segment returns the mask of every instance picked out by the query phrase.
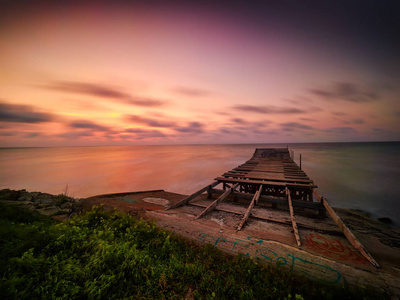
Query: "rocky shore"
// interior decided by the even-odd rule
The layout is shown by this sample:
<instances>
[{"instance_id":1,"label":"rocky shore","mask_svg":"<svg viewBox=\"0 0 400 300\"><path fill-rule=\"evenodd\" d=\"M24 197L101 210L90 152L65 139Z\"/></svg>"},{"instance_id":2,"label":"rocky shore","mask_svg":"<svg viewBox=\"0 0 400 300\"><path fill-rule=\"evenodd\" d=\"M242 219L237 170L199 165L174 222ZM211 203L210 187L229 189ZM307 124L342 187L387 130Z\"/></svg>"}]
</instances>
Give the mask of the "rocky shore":
<instances>
[{"instance_id":1,"label":"rocky shore","mask_svg":"<svg viewBox=\"0 0 400 300\"><path fill-rule=\"evenodd\" d=\"M41 214L46 215L61 221L66 220L73 214L80 210L77 208L79 207L80 199L76 199L63 194L55 195L39 192L29 192L24 189L22 190L16 190L4 189L0 191L0 202L16 205L23 207L31 211L35 211Z\"/></svg>"}]
</instances>

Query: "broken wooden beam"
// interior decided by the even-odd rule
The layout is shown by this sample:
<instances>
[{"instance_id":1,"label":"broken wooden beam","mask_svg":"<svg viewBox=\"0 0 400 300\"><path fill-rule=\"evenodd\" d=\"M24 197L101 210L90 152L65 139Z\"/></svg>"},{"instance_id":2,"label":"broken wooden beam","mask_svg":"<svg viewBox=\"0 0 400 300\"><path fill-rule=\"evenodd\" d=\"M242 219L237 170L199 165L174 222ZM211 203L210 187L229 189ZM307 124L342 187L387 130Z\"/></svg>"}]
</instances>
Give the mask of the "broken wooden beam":
<instances>
[{"instance_id":1,"label":"broken wooden beam","mask_svg":"<svg viewBox=\"0 0 400 300\"><path fill-rule=\"evenodd\" d=\"M325 210L324 206L321 203L317 202L311 202L300 200L296 200L292 199L292 203L293 207L298 207L307 208L311 209L318 210L322 209ZM265 201L265 202L274 204L287 205L287 200L284 198L277 197L264 195L260 195L259 200ZM234 192L230 194L230 196L239 197L237 198L247 199L251 200L252 199L254 195L253 194L238 192ZM221 189L217 189L213 188L210 192L213 194L223 194L225 191Z\"/></svg>"},{"instance_id":2,"label":"broken wooden beam","mask_svg":"<svg viewBox=\"0 0 400 300\"><path fill-rule=\"evenodd\" d=\"M208 185L194 193L180 201L168 208L166 209L171 209L175 208L188 204L188 202L200 195L204 192L207 191L211 190L211 189L216 186L221 182L215 181L214 182L209 185Z\"/></svg>"},{"instance_id":3,"label":"broken wooden beam","mask_svg":"<svg viewBox=\"0 0 400 300\"><path fill-rule=\"evenodd\" d=\"M238 187L239 184L236 184L232 186L232 187L225 191L225 193L224 193L213 202L204 210L194 219L198 219L204 215L212 211L217 205L217 204L221 202Z\"/></svg>"},{"instance_id":4,"label":"broken wooden beam","mask_svg":"<svg viewBox=\"0 0 400 300\"><path fill-rule=\"evenodd\" d=\"M332 218L346 237L349 241L367 260L371 262L375 267L380 268L380 266L375 260L368 252L349 229L340 218L329 204L326 199L319 194L316 190L313 190L314 194L318 200L322 203Z\"/></svg>"},{"instance_id":5,"label":"broken wooden beam","mask_svg":"<svg viewBox=\"0 0 400 300\"><path fill-rule=\"evenodd\" d=\"M255 204L256 203L257 203L262 191L262 185L260 185L260 187L256 193L254 195L249 206L240 223L237 228L238 231L240 231L249 217L253 208Z\"/></svg>"},{"instance_id":6,"label":"broken wooden beam","mask_svg":"<svg viewBox=\"0 0 400 300\"><path fill-rule=\"evenodd\" d=\"M283 182L275 182L267 180L254 180L238 179L222 177L216 177L218 178L213 179L221 182L232 183L253 184L260 185L260 184L278 187L288 187L308 189L312 188L316 188L319 186L312 184L294 184Z\"/></svg>"},{"instance_id":7,"label":"broken wooden beam","mask_svg":"<svg viewBox=\"0 0 400 300\"><path fill-rule=\"evenodd\" d=\"M291 221L285 220L276 219L255 214L254 211L253 212L249 217L249 219L252 218L263 221L271 222L288 226L292 226L292 225ZM315 230L324 233L337 236L342 236L343 234L341 231L337 230L331 230L323 229L307 225L302 223L296 222L298 228L302 228L311 230ZM243 212L236 211L231 209L221 208L217 208L217 207L213 210L234 214L239 215L243 215ZM208 205L204 205L200 203L194 202L196 203L191 203L191 205L199 207L204 208L208 207Z\"/></svg>"},{"instance_id":8,"label":"broken wooden beam","mask_svg":"<svg viewBox=\"0 0 400 300\"><path fill-rule=\"evenodd\" d=\"M293 226L294 233L298 247L302 246L301 245L301 243L298 231L297 225L295 219L292 203L291 198L290 191L286 186L286 193L289 206L290 215L292 223L292 228Z\"/></svg>"}]
</instances>

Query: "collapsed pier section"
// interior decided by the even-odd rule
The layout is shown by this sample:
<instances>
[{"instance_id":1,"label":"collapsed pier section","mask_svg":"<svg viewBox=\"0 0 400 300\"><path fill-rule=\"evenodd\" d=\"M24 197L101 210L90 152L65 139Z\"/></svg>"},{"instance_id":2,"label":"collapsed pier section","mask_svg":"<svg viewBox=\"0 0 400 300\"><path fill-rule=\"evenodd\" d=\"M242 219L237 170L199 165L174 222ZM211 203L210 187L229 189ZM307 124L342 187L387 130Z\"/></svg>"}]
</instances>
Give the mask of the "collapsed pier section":
<instances>
[{"instance_id":1,"label":"collapsed pier section","mask_svg":"<svg viewBox=\"0 0 400 300\"><path fill-rule=\"evenodd\" d=\"M237 230L241 230L249 218L254 207L258 202L261 199L272 204L272 209L276 208L278 204L286 205L289 209L291 224L297 246L301 248L301 242L298 228L294 212L294 207L300 207L317 211L320 217L325 217L327 211L331 217L349 241L357 250L375 266L379 268L379 264L371 256L329 205L326 199L317 193L315 184L299 166L293 161L288 148L257 148L250 160L239 166L215 178L213 182L175 204L168 209L170 209L189 204L189 202L207 191L208 199L212 199L213 193L219 196L194 218L199 219L214 210L221 202L230 197L245 199L250 200L249 205L240 222L237 227ZM222 189L215 188L222 183ZM274 220L274 222L279 222L279 220Z\"/></svg>"}]
</instances>

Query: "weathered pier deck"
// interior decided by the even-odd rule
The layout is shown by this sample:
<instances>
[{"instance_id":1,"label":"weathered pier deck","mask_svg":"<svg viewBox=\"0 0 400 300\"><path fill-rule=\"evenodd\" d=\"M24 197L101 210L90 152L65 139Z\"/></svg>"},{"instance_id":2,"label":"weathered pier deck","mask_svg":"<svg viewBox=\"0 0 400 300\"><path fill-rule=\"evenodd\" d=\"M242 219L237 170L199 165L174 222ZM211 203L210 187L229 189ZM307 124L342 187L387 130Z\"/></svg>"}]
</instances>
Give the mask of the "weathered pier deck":
<instances>
[{"instance_id":1,"label":"weathered pier deck","mask_svg":"<svg viewBox=\"0 0 400 300\"><path fill-rule=\"evenodd\" d=\"M241 230L251 216L285 225L288 221L266 217L264 213L259 209L270 211L276 209L278 205L284 205L289 209L290 221L297 246L301 247L302 243L299 232L299 226L296 221L295 207L308 211L308 216L310 210L316 212L313 217L326 218L326 211L353 247L359 251L374 267L380 267L379 265L330 206L326 199L321 196L316 190L317 186L293 160L287 148L258 148L247 162L215 178L213 182L170 207L171 209L190 204L202 207L205 204L193 203L194 199L207 192L208 199L212 199L214 194L219 196L206 206L194 219L199 219L215 210L222 210L230 213L243 215L237 226L237 231ZM246 211L237 212L220 207L222 202L229 197L234 200L243 199L249 201ZM255 214L255 208L260 200L271 205L267 207L262 205ZM302 228L321 230L321 228L300 224ZM222 185L222 189L217 189L217 185Z\"/></svg>"}]
</instances>

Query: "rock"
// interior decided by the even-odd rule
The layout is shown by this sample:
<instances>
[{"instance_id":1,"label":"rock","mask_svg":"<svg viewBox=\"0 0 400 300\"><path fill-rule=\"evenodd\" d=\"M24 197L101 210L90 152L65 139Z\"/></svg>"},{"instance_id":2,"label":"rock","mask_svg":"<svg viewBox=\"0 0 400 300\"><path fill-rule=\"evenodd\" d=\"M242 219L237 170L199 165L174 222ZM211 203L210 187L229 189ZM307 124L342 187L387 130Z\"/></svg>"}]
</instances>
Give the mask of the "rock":
<instances>
[{"instance_id":1,"label":"rock","mask_svg":"<svg viewBox=\"0 0 400 300\"><path fill-rule=\"evenodd\" d=\"M2 200L6 200L17 201L21 195L21 192L19 191L12 190L8 189L4 189L0 191L0 199Z\"/></svg>"},{"instance_id":2,"label":"rock","mask_svg":"<svg viewBox=\"0 0 400 300\"><path fill-rule=\"evenodd\" d=\"M393 222L390 218L386 217L381 217L383 218L378 218L378 222L379 221L385 224L393 224Z\"/></svg>"},{"instance_id":3,"label":"rock","mask_svg":"<svg viewBox=\"0 0 400 300\"><path fill-rule=\"evenodd\" d=\"M70 202L66 202L64 203L59 207L62 209L70 209L72 207L72 203Z\"/></svg>"},{"instance_id":4,"label":"rock","mask_svg":"<svg viewBox=\"0 0 400 300\"><path fill-rule=\"evenodd\" d=\"M40 204L52 204L56 201L54 201L52 195L48 194L42 194L39 196L39 200Z\"/></svg>"},{"instance_id":5,"label":"rock","mask_svg":"<svg viewBox=\"0 0 400 300\"><path fill-rule=\"evenodd\" d=\"M53 206L54 207L50 207L38 209L36 210L41 214L45 214L43 215L51 216L55 215L59 213L59 209L58 208Z\"/></svg>"},{"instance_id":6,"label":"rock","mask_svg":"<svg viewBox=\"0 0 400 300\"><path fill-rule=\"evenodd\" d=\"M22 192L24 193L21 193L21 195L18 199L18 201L33 201L33 198L31 194L26 192Z\"/></svg>"},{"instance_id":7,"label":"rock","mask_svg":"<svg viewBox=\"0 0 400 300\"><path fill-rule=\"evenodd\" d=\"M68 209L61 209L60 211L59 209L58 215L69 214L70 212L70 210Z\"/></svg>"},{"instance_id":8,"label":"rock","mask_svg":"<svg viewBox=\"0 0 400 300\"><path fill-rule=\"evenodd\" d=\"M0 190L0 201L19 206L24 207L32 211L35 211L41 214L53 217L62 220L60 219L66 220L74 210L77 210L80 199L76 199L63 195L59 195L55 196L47 193L35 192L30 193L25 190L16 191L8 189Z\"/></svg>"}]
</instances>

